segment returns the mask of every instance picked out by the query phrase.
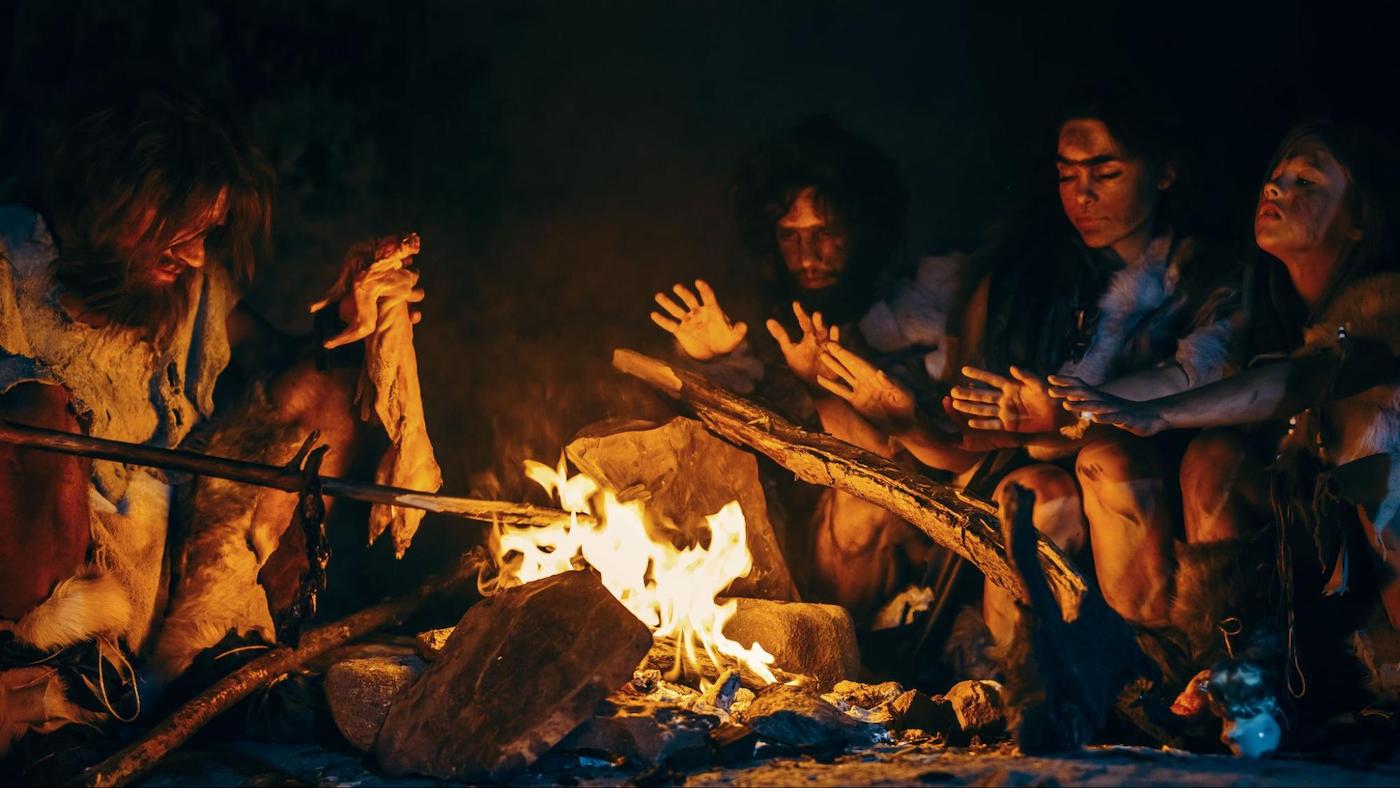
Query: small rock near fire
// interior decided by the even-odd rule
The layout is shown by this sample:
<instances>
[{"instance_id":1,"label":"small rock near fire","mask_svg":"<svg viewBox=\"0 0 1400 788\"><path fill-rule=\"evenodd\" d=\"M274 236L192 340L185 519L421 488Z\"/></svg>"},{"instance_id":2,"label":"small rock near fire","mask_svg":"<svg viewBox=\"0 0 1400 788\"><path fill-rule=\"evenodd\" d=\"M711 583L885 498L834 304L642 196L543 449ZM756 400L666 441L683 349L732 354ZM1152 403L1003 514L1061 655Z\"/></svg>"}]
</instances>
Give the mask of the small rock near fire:
<instances>
[{"instance_id":1,"label":"small rock near fire","mask_svg":"<svg viewBox=\"0 0 1400 788\"><path fill-rule=\"evenodd\" d=\"M806 748L825 748L857 743L870 743L880 740L885 734L881 726L861 722L841 712L834 706L806 688L778 684L767 687L758 694L745 713L743 723L757 732L763 739L791 747Z\"/></svg>"},{"instance_id":2,"label":"small rock near fire","mask_svg":"<svg viewBox=\"0 0 1400 788\"><path fill-rule=\"evenodd\" d=\"M849 614L840 606L808 603L793 603L739 597L736 613L725 625L723 634L747 647L756 641L775 657L774 666L791 673L815 677L819 688L828 688L845 679L859 674L861 663L854 627Z\"/></svg>"},{"instance_id":3,"label":"small rock near fire","mask_svg":"<svg viewBox=\"0 0 1400 788\"><path fill-rule=\"evenodd\" d=\"M363 751L371 750L394 697L418 678L428 666L423 660L412 656L379 656L346 660L330 666L325 675L325 693L335 724L343 736L354 746Z\"/></svg>"},{"instance_id":4,"label":"small rock near fire","mask_svg":"<svg viewBox=\"0 0 1400 788\"><path fill-rule=\"evenodd\" d=\"M988 680L966 680L954 685L944 696L950 704L962 731L968 735L994 733L1004 730L1006 721L1005 709L1002 698L1003 689L1000 683Z\"/></svg>"},{"instance_id":5,"label":"small rock near fire","mask_svg":"<svg viewBox=\"0 0 1400 788\"><path fill-rule=\"evenodd\" d=\"M418 634L415 638L415 648L419 656L424 660L431 662L441 655L455 627L445 627L425 631Z\"/></svg>"}]
</instances>

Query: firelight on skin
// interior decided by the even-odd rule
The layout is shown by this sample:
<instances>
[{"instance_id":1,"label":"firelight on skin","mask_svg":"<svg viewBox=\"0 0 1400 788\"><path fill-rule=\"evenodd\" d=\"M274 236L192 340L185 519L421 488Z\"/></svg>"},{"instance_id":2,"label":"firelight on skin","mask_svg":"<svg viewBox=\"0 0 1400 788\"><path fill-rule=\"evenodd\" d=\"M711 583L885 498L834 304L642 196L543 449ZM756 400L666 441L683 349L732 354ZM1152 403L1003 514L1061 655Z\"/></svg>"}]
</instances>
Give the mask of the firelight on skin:
<instances>
[{"instance_id":1,"label":"firelight on skin","mask_svg":"<svg viewBox=\"0 0 1400 788\"><path fill-rule=\"evenodd\" d=\"M1278 163L1261 190L1254 225L1256 242L1261 249L1281 260L1288 269L1301 297L1310 305L1321 299L1345 253L1363 235L1344 204L1350 178L1326 147L1313 143L1293 151Z\"/></svg>"},{"instance_id":2,"label":"firelight on skin","mask_svg":"<svg viewBox=\"0 0 1400 788\"><path fill-rule=\"evenodd\" d=\"M802 290L819 290L836 285L845 269L848 261L848 233L842 222L817 201L816 187L806 187L799 192L787 212L776 223L777 245L787 269Z\"/></svg>"},{"instance_id":3,"label":"firelight on skin","mask_svg":"<svg viewBox=\"0 0 1400 788\"><path fill-rule=\"evenodd\" d=\"M1059 192L1064 212L1086 246L1096 249L1109 248L1125 261L1137 260L1151 239L1158 193L1169 188L1175 179L1175 172L1153 173L1146 162L1126 150L1112 135L1103 121L1095 119L1070 119L1060 129L1057 153Z\"/></svg>"}]
</instances>

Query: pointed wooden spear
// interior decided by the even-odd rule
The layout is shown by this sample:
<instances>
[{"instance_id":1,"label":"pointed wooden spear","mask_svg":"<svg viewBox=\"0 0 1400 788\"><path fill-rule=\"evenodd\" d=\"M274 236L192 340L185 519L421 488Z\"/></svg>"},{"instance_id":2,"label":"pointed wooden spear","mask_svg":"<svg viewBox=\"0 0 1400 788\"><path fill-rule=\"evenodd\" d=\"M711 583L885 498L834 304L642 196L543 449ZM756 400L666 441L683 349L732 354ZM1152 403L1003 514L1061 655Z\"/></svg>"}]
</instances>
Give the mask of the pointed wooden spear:
<instances>
[{"instance_id":1,"label":"pointed wooden spear","mask_svg":"<svg viewBox=\"0 0 1400 788\"><path fill-rule=\"evenodd\" d=\"M21 424L0 418L0 442L36 449L96 459L148 466L219 478L296 493L303 489L305 480L300 469L292 466L281 467L181 450L173 450L93 437ZM477 521L536 526L551 525L571 517L567 511L529 504L466 498L356 481L334 477L321 477L320 481L323 494L373 503L413 508ZM591 516L575 515L577 523L593 524Z\"/></svg>"}]
</instances>

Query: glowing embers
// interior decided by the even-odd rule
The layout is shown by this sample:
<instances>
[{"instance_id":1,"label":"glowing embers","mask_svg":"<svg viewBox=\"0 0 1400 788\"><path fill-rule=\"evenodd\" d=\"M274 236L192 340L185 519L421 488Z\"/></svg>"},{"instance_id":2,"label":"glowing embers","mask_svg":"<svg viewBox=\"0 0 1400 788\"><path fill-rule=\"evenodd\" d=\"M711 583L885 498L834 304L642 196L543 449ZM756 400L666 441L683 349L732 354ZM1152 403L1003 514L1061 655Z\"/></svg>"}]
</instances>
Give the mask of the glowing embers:
<instances>
[{"instance_id":1,"label":"glowing embers","mask_svg":"<svg viewBox=\"0 0 1400 788\"><path fill-rule=\"evenodd\" d=\"M598 571L604 587L653 632L655 640L674 638L679 653L697 673L701 664L698 649L703 649L713 665L724 666L732 659L770 684L778 681L770 668L775 658L756 642L747 648L723 635L724 624L735 614L737 602L716 603L716 597L737 578L747 576L752 566L742 509L735 500L706 518L710 533L709 544L678 548L667 539L654 537L643 505L638 501L621 502L612 490L603 489L587 474L570 475L563 457L556 468L532 461L525 462L526 475L559 499L562 508L572 513L569 518L545 527L497 525L491 544L500 569L499 585L511 586L582 568L585 563ZM596 525L579 521L580 513L596 517Z\"/></svg>"}]
</instances>

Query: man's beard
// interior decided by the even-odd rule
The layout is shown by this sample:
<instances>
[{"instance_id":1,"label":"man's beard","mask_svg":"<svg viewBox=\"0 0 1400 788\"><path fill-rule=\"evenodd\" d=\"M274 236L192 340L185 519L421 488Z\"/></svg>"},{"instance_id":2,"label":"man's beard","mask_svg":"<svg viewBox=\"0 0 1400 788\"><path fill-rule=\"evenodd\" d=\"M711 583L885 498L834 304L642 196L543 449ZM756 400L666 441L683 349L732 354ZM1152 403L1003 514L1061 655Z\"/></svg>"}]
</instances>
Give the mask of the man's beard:
<instances>
[{"instance_id":1,"label":"man's beard","mask_svg":"<svg viewBox=\"0 0 1400 788\"><path fill-rule=\"evenodd\" d=\"M55 278L64 289L81 300L85 308L105 317L114 325L140 330L145 338L160 346L166 344L183 324L193 302L195 277L193 269L185 267L173 282L156 284L143 279L140 270L115 262L67 261L61 258L55 265Z\"/></svg>"},{"instance_id":2,"label":"man's beard","mask_svg":"<svg viewBox=\"0 0 1400 788\"><path fill-rule=\"evenodd\" d=\"M799 287L791 273L783 268L778 296L780 303L774 307L779 314L791 315L791 301L798 301L809 314L814 311L820 311L828 324L837 325L860 319L869 308L873 299L873 289L868 281L847 267L838 278L835 284L821 289L806 289Z\"/></svg>"}]
</instances>

